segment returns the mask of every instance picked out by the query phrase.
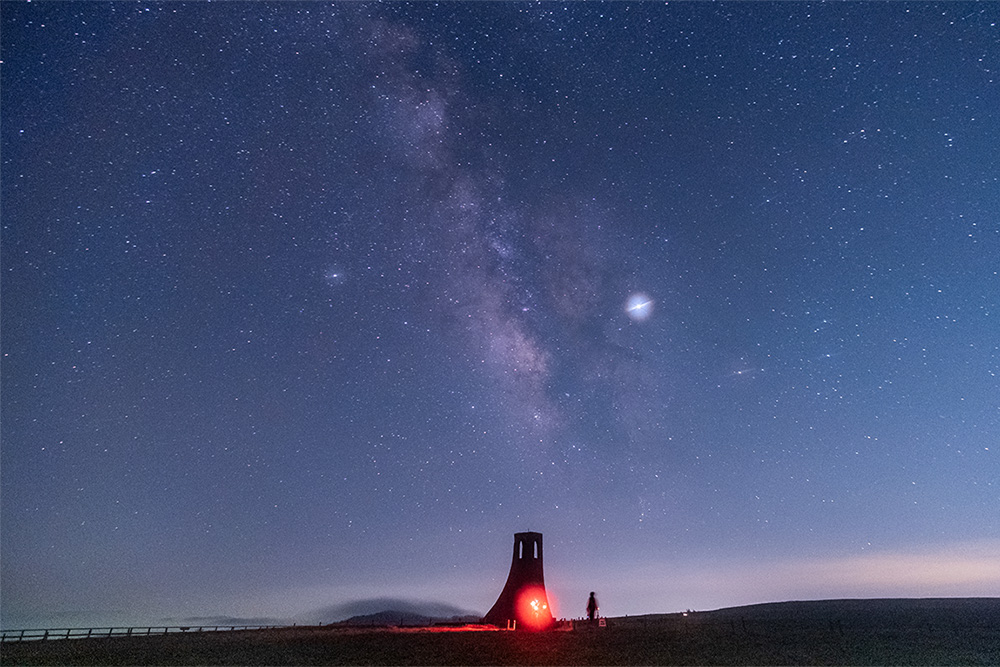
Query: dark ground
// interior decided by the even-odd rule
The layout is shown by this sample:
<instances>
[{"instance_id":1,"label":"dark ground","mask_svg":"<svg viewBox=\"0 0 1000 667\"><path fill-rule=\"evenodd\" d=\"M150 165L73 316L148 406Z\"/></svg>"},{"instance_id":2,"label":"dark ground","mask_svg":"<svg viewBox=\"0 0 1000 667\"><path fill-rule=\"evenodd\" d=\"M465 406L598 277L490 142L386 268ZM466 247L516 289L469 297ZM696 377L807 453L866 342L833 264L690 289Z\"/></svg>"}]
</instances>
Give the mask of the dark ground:
<instances>
[{"instance_id":1,"label":"dark ground","mask_svg":"<svg viewBox=\"0 0 1000 667\"><path fill-rule=\"evenodd\" d=\"M682 615L670 614L608 619L607 628L588 627L578 622L576 629L533 634L517 632L434 632L409 629L349 629L341 627L296 628L145 637L35 641L3 644L2 665L200 665L622 665L655 664L776 665L799 664L876 665L1000 665L1000 598L907 600L853 600L777 603Z\"/></svg>"}]
</instances>

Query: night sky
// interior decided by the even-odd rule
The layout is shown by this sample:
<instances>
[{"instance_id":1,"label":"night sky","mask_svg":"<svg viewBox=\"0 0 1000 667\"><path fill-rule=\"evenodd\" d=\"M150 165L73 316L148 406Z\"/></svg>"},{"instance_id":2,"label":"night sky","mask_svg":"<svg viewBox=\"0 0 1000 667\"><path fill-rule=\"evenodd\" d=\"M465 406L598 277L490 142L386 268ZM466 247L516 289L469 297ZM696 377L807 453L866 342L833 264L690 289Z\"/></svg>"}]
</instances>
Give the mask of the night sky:
<instances>
[{"instance_id":1,"label":"night sky","mask_svg":"<svg viewBox=\"0 0 1000 667\"><path fill-rule=\"evenodd\" d=\"M458 3L426 4L2 2L2 625L9 627L150 623L210 617L327 620L394 602L486 613L506 581L515 531L544 533L546 582L558 617L581 617L592 589L606 615L653 613L792 599L1000 595L1000 3Z\"/></svg>"}]
</instances>

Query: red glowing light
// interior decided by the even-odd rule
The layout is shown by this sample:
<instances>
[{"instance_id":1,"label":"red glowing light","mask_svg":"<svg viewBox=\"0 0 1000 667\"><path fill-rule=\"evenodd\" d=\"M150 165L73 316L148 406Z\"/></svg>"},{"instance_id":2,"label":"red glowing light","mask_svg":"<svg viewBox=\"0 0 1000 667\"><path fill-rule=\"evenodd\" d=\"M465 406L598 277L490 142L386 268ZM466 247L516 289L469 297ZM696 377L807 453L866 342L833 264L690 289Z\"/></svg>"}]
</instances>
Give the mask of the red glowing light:
<instances>
[{"instance_id":1,"label":"red glowing light","mask_svg":"<svg viewBox=\"0 0 1000 667\"><path fill-rule=\"evenodd\" d=\"M553 614L544 587L538 586L529 586L519 592L516 605L516 612L518 623L528 630L541 630L548 629L553 623Z\"/></svg>"}]
</instances>

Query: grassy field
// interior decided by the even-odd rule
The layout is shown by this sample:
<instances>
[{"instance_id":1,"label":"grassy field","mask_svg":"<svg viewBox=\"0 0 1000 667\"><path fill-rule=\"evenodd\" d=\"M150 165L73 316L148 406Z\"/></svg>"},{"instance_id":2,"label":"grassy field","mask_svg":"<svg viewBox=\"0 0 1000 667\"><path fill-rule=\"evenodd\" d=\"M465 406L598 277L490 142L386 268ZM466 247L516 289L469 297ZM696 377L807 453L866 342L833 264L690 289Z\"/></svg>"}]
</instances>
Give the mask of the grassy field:
<instances>
[{"instance_id":1,"label":"grassy field","mask_svg":"<svg viewBox=\"0 0 1000 667\"><path fill-rule=\"evenodd\" d=\"M611 618L604 629L580 623L575 627L538 634L489 631L436 632L425 629L352 629L335 626L197 634L177 634L147 637L61 640L4 644L0 658L4 665L434 665L632 665L644 664L739 665L837 664L842 665L1000 665L1000 599L944 599L936 600L851 600L768 604L683 615L674 614Z\"/></svg>"}]
</instances>

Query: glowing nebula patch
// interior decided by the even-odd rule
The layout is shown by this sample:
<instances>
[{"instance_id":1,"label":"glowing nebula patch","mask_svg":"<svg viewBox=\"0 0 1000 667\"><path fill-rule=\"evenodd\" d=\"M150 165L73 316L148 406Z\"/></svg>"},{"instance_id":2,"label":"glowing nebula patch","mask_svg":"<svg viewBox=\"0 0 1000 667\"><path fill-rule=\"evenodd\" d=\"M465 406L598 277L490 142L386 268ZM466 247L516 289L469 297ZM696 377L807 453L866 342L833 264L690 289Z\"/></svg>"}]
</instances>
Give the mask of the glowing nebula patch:
<instances>
[{"instance_id":1,"label":"glowing nebula patch","mask_svg":"<svg viewBox=\"0 0 1000 667\"><path fill-rule=\"evenodd\" d=\"M646 294L640 293L635 293L628 297L625 309L626 314L633 320L638 321L646 320L652 314L653 301Z\"/></svg>"}]
</instances>

